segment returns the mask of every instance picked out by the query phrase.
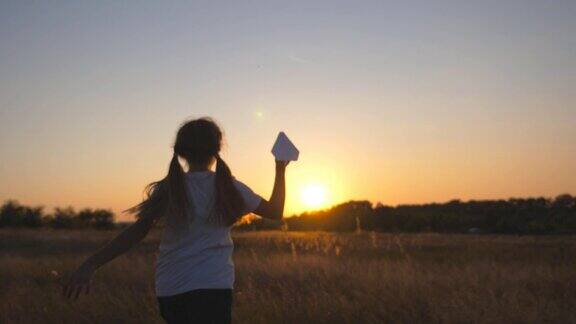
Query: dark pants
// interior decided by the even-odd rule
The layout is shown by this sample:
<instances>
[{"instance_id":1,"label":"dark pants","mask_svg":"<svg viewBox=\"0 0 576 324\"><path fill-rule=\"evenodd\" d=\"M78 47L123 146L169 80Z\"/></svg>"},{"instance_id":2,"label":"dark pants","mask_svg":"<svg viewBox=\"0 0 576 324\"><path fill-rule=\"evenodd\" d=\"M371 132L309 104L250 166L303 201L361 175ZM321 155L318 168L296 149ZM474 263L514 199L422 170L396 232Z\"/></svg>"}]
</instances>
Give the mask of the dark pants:
<instances>
[{"instance_id":1,"label":"dark pants","mask_svg":"<svg viewBox=\"0 0 576 324\"><path fill-rule=\"evenodd\" d=\"M167 323L171 324L206 323L223 324L231 323L232 295L232 289L199 289L172 296L164 297L157 297L161 315Z\"/></svg>"}]
</instances>

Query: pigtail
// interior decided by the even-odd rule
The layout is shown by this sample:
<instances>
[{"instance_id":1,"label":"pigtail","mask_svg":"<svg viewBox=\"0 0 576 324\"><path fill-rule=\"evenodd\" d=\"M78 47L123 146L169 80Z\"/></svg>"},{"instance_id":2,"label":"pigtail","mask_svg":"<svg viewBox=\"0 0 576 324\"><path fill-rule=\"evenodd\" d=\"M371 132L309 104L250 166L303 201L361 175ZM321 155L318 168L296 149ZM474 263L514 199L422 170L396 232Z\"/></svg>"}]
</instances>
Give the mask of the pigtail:
<instances>
[{"instance_id":1,"label":"pigtail","mask_svg":"<svg viewBox=\"0 0 576 324\"><path fill-rule=\"evenodd\" d=\"M143 218L150 218L157 219L164 215L169 214L174 216L174 220L180 224L185 224L187 217L187 212L189 205L187 199L184 176L184 172L178 160L178 155L174 151L169 167L168 173L166 177L159 181L150 183L145 189L146 197L141 203L124 211L135 215L138 219Z\"/></svg>"},{"instance_id":2,"label":"pigtail","mask_svg":"<svg viewBox=\"0 0 576 324\"><path fill-rule=\"evenodd\" d=\"M215 213L212 213L210 217L211 221L220 225L225 225L229 226L233 224L243 216L245 209L245 203L237 188L235 186L233 181L234 179L229 167L220 156L219 154L214 155L216 159L215 200Z\"/></svg>"},{"instance_id":3,"label":"pigtail","mask_svg":"<svg viewBox=\"0 0 576 324\"><path fill-rule=\"evenodd\" d=\"M185 223L187 219L188 202L185 184L185 174L178 160L178 154L174 151L167 177L169 193L168 211L170 215L174 215L175 220L179 223Z\"/></svg>"}]
</instances>

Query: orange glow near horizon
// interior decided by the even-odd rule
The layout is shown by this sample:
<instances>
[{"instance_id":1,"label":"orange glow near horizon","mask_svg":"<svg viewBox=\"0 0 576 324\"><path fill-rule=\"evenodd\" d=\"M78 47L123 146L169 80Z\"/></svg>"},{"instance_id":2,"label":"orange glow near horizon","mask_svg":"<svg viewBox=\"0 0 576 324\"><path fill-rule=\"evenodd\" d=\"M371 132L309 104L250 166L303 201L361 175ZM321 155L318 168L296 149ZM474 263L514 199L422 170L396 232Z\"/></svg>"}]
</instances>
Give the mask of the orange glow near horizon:
<instances>
[{"instance_id":1,"label":"orange glow near horizon","mask_svg":"<svg viewBox=\"0 0 576 324\"><path fill-rule=\"evenodd\" d=\"M289 164L286 176L286 217L352 200L368 200L389 205L443 202L453 199L498 199L576 194L576 133L574 36L576 1L553 6L544 1L508 3L495 9L481 1L438 4L432 1L406 2L369 1L358 7L354 2L331 3L328 11L322 2L237 2L203 5L193 2L143 2L137 6L117 5L113 2L64 2L56 7L43 2L13 1L2 10L0 41L7 50L0 57L0 203L10 198L30 206L44 206L47 214L55 207L110 208L120 221L133 218L120 212L141 202L145 185L166 177L178 126L187 119L210 116L223 128L225 142L221 154L235 177L267 200L273 188L275 165L270 150L279 131L284 131L300 151L299 160Z\"/></svg>"}]
</instances>

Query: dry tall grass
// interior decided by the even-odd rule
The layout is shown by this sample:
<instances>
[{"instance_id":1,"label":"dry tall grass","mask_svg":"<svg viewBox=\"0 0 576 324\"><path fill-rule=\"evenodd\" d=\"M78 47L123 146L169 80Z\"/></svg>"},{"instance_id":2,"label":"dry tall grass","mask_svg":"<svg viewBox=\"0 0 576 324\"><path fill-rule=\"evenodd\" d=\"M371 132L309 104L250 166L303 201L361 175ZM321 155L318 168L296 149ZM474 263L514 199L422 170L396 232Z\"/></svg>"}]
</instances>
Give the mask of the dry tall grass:
<instances>
[{"instance_id":1,"label":"dry tall grass","mask_svg":"<svg viewBox=\"0 0 576 324\"><path fill-rule=\"evenodd\" d=\"M234 300L234 322L239 323L543 323L576 323L576 237L529 237L420 234L404 235L363 233L356 234L261 232L235 234L237 278ZM95 277L92 294L76 302L64 300L60 295L60 281L87 255L113 236L115 232L28 230L0 230L0 323L160 323L153 288L154 255L159 235L155 232L134 250L101 269Z\"/></svg>"}]
</instances>

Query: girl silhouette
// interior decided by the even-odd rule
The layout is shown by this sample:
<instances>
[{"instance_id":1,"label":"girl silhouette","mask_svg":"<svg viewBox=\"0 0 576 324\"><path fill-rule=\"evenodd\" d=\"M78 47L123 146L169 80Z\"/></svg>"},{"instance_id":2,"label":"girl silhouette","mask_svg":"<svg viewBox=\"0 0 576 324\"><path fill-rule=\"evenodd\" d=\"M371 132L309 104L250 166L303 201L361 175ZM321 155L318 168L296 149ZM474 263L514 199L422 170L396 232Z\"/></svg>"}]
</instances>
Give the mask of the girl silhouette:
<instances>
[{"instance_id":1,"label":"girl silhouette","mask_svg":"<svg viewBox=\"0 0 576 324\"><path fill-rule=\"evenodd\" d=\"M232 292L234 281L234 265L232 260L233 244L230 234L231 226L244 215L251 212L270 219L282 219L285 199L285 170L288 162L276 160L276 172L273 190L269 202L256 194L247 186L233 177L229 168L219 155L222 141L222 132L216 123L207 117L184 122L178 130L167 176L162 180L149 184L146 188L146 199L126 211L135 215L137 220L96 253L85 260L73 274L62 291L67 298L77 299L80 294L89 292L91 278L97 269L127 251L143 239L158 220L164 218L165 224L156 263L155 286L161 316L169 323L231 323ZM186 173L181 167L178 157L185 159L188 165ZM215 172L210 170L215 162Z\"/></svg>"}]
</instances>

